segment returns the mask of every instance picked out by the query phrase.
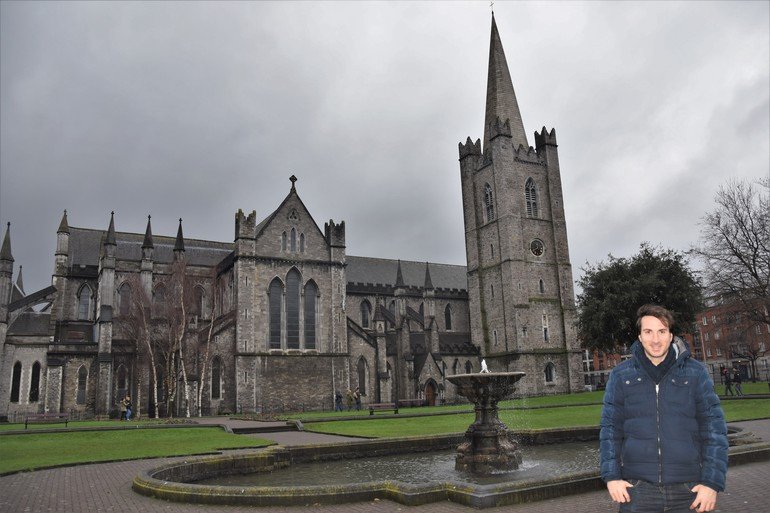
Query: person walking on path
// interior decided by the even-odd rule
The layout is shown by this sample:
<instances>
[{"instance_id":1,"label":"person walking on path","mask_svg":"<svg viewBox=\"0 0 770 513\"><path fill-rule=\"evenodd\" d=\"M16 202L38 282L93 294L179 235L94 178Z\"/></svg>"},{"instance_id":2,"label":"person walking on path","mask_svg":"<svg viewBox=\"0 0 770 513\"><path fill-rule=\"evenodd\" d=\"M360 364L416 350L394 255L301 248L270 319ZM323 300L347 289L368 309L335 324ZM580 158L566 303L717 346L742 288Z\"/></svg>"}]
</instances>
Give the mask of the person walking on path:
<instances>
[{"instance_id":1,"label":"person walking on path","mask_svg":"<svg viewBox=\"0 0 770 513\"><path fill-rule=\"evenodd\" d=\"M724 490L726 481L728 440L724 415L706 367L691 356L686 343L671 333L675 319L667 309L654 305L643 305L637 312L638 339L631 347L632 358L623 362L612 370L607 384L601 418L600 439L601 476L613 501L619 503L619 512L672 513L707 512L716 509L717 493Z\"/></svg>"},{"instance_id":2,"label":"person walking on path","mask_svg":"<svg viewBox=\"0 0 770 513\"><path fill-rule=\"evenodd\" d=\"M336 389L334 403L335 401L335 411L343 411L342 404L342 395L340 391Z\"/></svg>"},{"instance_id":3,"label":"person walking on path","mask_svg":"<svg viewBox=\"0 0 770 513\"><path fill-rule=\"evenodd\" d=\"M741 373L739 369L735 369L733 376L733 381L735 385L735 391L737 396L743 396L742 387L742 377Z\"/></svg>"},{"instance_id":4,"label":"person walking on path","mask_svg":"<svg viewBox=\"0 0 770 513\"><path fill-rule=\"evenodd\" d=\"M725 395L733 396L734 395L732 387L732 376L730 370L725 368L723 372L724 381L725 387Z\"/></svg>"},{"instance_id":5,"label":"person walking on path","mask_svg":"<svg viewBox=\"0 0 770 513\"><path fill-rule=\"evenodd\" d=\"M120 414L119 420L121 421L125 420L126 416L126 412L125 399L121 399L119 402Z\"/></svg>"},{"instance_id":6,"label":"person walking on path","mask_svg":"<svg viewBox=\"0 0 770 513\"><path fill-rule=\"evenodd\" d=\"M349 388L346 392L346 396L345 398L347 410L350 411L352 410L354 401L353 394Z\"/></svg>"},{"instance_id":7,"label":"person walking on path","mask_svg":"<svg viewBox=\"0 0 770 513\"><path fill-rule=\"evenodd\" d=\"M120 404L122 404L122 408L125 408L125 420L129 421L131 420L132 410L132 405L131 398L129 394L127 394Z\"/></svg>"},{"instance_id":8,"label":"person walking on path","mask_svg":"<svg viewBox=\"0 0 770 513\"><path fill-rule=\"evenodd\" d=\"M355 404L355 408L357 412L361 410L361 396L359 387L357 387L354 392L353 396Z\"/></svg>"}]
</instances>

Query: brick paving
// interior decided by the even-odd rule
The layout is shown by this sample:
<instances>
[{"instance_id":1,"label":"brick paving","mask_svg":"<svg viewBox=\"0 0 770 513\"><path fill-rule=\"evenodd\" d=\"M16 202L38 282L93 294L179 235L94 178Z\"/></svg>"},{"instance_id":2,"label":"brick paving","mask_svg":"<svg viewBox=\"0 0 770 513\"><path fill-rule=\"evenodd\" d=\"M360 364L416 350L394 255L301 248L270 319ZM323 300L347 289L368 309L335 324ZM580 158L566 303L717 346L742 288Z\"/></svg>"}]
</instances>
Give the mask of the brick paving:
<instances>
[{"instance_id":1,"label":"brick paving","mask_svg":"<svg viewBox=\"0 0 770 513\"><path fill-rule=\"evenodd\" d=\"M158 512L255 513L290 513L311 511L321 513L395 512L408 510L412 513L471 513L473 509L447 501L422 506L410 507L388 501L377 501L340 505L263 508L197 505L172 503L150 498L134 493L131 488L132 479L137 473L175 459L157 459L101 464L94 464L16 474L0 478L0 512L16 513L25 512ZM728 473L727 491L720 494L717 511L733 513L755 513L767 511L767 487L770 482L770 461L742 465L731 468ZM600 513L617 511L605 492L599 491L526 504L489 509L484 511L514 513L549 513L565 511L572 513ZM283 444L321 443L330 440L324 435L313 435L309 433L286 432L279 434ZM770 420L734 423L746 428L765 440L770 440Z\"/></svg>"}]
</instances>

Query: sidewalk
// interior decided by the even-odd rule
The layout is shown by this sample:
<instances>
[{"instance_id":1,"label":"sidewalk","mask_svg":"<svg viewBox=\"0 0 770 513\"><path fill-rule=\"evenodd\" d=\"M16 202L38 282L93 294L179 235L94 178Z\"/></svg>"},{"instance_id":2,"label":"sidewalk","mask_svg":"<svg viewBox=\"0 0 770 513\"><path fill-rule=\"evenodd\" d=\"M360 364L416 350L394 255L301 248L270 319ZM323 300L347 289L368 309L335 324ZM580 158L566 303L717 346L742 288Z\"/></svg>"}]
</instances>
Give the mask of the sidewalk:
<instances>
[{"instance_id":1,"label":"sidewalk","mask_svg":"<svg viewBox=\"0 0 770 513\"><path fill-rule=\"evenodd\" d=\"M131 490L132 479L139 472L180 458L174 458L85 465L17 474L0 478L0 512L133 512L270 513L308 513L308 507L266 508L215 506L171 503L138 495ZM736 466L728 471L727 491L720 494L717 511L733 513L755 513L767 509L766 487L770 481L770 461ZM608 513L617 511L605 492L600 491L514 506L486 509L492 513L549 513L565 511L572 513ZM476 510L447 501L416 507L410 507L388 501L369 502L327 506L313 506L313 513L407 512L416 513L471 513ZM285 445L320 443L343 440L347 438L302 432L284 432L266 435ZM731 424L743 427L765 440L770 440L770 419ZM246 427L242 421L225 421L232 427ZM222 419L214 419L218 422L204 420L205 423L222 423Z\"/></svg>"}]
</instances>

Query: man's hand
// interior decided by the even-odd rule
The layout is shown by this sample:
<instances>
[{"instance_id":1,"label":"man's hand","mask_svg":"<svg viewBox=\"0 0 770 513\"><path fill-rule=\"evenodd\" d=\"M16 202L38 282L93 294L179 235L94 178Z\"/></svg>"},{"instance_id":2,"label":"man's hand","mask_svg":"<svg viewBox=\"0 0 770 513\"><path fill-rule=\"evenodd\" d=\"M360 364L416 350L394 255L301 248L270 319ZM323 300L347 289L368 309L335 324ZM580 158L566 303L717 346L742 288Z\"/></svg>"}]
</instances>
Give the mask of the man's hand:
<instances>
[{"instance_id":1,"label":"man's hand","mask_svg":"<svg viewBox=\"0 0 770 513\"><path fill-rule=\"evenodd\" d=\"M717 492L709 487L700 484L693 487L691 491L698 494L689 509L692 509L699 513L712 511L715 509L717 498Z\"/></svg>"},{"instance_id":2,"label":"man's hand","mask_svg":"<svg viewBox=\"0 0 770 513\"><path fill-rule=\"evenodd\" d=\"M613 501L620 503L630 502L630 496L627 489L633 487L633 485L627 481L623 480L615 480L607 482L607 487Z\"/></svg>"}]
</instances>

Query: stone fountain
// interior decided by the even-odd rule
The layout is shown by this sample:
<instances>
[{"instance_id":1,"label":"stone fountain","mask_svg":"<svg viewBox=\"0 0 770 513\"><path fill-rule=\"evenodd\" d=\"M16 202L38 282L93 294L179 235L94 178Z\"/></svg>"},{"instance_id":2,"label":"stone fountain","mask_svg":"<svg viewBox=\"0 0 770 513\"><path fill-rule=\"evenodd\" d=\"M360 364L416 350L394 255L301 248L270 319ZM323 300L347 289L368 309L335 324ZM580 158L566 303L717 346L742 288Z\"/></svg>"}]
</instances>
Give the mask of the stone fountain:
<instances>
[{"instance_id":1,"label":"stone fountain","mask_svg":"<svg viewBox=\"0 0 770 513\"><path fill-rule=\"evenodd\" d=\"M521 462L521 456L517 443L509 440L507 427L498 417L498 402L515 392L515 384L526 374L522 372L484 372L487 366L483 366L481 373L448 376L449 381L457 387L457 393L475 403L475 420L465 432L465 441L457 447L456 469L484 475L516 470Z\"/></svg>"}]
</instances>

